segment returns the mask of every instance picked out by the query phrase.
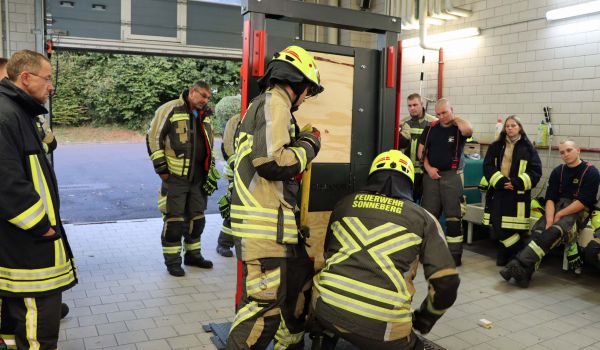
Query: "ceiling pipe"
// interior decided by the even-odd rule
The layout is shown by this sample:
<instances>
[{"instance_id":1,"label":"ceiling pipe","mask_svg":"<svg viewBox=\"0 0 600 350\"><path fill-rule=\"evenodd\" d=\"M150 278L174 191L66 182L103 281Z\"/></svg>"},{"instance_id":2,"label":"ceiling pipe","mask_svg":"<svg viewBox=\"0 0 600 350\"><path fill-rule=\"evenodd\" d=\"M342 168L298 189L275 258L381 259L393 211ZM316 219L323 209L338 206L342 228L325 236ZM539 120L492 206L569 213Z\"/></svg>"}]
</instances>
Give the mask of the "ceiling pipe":
<instances>
[{"instance_id":1,"label":"ceiling pipe","mask_svg":"<svg viewBox=\"0 0 600 350\"><path fill-rule=\"evenodd\" d=\"M452 4L452 0L444 0L444 11L445 13L461 17L468 17L473 13L470 11L465 9L454 7Z\"/></svg>"},{"instance_id":2,"label":"ceiling pipe","mask_svg":"<svg viewBox=\"0 0 600 350\"><path fill-rule=\"evenodd\" d=\"M419 0L419 32L420 46L424 49L434 50L438 50L439 46L437 47L427 43L427 28L428 26L426 17L427 9L427 4L428 0Z\"/></svg>"},{"instance_id":3,"label":"ceiling pipe","mask_svg":"<svg viewBox=\"0 0 600 350\"><path fill-rule=\"evenodd\" d=\"M452 20L457 18L457 16L450 14L445 13L443 10L442 1L444 0L429 0L429 7L428 5L429 12L429 16L434 18L448 20Z\"/></svg>"}]
</instances>

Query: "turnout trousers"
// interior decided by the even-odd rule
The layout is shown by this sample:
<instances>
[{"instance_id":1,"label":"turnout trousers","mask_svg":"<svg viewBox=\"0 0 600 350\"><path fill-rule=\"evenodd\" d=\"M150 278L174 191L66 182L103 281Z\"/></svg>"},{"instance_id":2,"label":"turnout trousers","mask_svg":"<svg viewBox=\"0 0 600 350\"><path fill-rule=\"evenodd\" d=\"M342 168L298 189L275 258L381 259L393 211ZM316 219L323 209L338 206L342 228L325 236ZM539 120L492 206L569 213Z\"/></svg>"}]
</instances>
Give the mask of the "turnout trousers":
<instances>
[{"instance_id":1,"label":"turnout trousers","mask_svg":"<svg viewBox=\"0 0 600 350\"><path fill-rule=\"evenodd\" d=\"M59 326L61 315L62 293L58 292L47 296L26 298L2 297L0 310L0 337L4 342L8 349L31 350L56 350L59 334Z\"/></svg>"},{"instance_id":2,"label":"turnout trousers","mask_svg":"<svg viewBox=\"0 0 600 350\"><path fill-rule=\"evenodd\" d=\"M202 188L202 181L196 180L189 182L187 178L174 175L170 175L169 179L162 183L161 194L166 195L166 209L164 217L164 223L161 240L165 262L167 266L174 265L181 266L182 238L184 238L185 252L186 256L192 257L196 257L200 255L201 247L201 235L204 229L206 220L204 215L207 205L207 197Z\"/></svg>"},{"instance_id":3,"label":"turnout trousers","mask_svg":"<svg viewBox=\"0 0 600 350\"><path fill-rule=\"evenodd\" d=\"M265 349L273 339L276 349L303 349L305 324L314 270L313 263L309 258L304 247L298 247L300 252L297 257L281 258L265 258L243 262L243 283L242 297L234 320L232 324L227 343L226 350L257 349Z\"/></svg>"},{"instance_id":4,"label":"turnout trousers","mask_svg":"<svg viewBox=\"0 0 600 350\"><path fill-rule=\"evenodd\" d=\"M449 249L453 256L462 256L463 233L462 226L462 212L461 205L463 201L463 187L461 174L454 170L440 171L441 178L438 180L431 179L427 173L423 178L423 194L421 202L421 206L438 219L443 212L446 218L446 239Z\"/></svg>"},{"instance_id":5,"label":"turnout trousers","mask_svg":"<svg viewBox=\"0 0 600 350\"><path fill-rule=\"evenodd\" d=\"M222 227L220 233L218 237L218 245L226 248L230 249L234 247L234 241L233 237L231 233L231 220L230 218L227 218L223 219Z\"/></svg>"}]
</instances>

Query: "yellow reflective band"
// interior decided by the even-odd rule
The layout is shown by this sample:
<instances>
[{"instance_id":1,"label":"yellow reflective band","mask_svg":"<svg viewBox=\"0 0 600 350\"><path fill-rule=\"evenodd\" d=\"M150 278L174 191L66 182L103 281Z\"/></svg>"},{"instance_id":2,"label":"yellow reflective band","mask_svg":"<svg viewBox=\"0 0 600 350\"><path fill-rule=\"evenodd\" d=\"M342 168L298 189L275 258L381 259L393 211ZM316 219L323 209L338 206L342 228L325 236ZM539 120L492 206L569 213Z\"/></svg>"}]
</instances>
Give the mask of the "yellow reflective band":
<instances>
[{"instance_id":1,"label":"yellow reflective band","mask_svg":"<svg viewBox=\"0 0 600 350\"><path fill-rule=\"evenodd\" d=\"M56 220L53 203L49 187L39 161L38 155L31 155L29 156L32 175L32 179L36 190L40 196L44 205L51 226L56 226Z\"/></svg>"},{"instance_id":2,"label":"yellow reflective band","mask_svg":"<svg viewBox=\"0 0 600 350\"><path fill-rule=\"evenodd\" d=\"M35 298L24 298L24 303L26 307L25 324L26 331L26 335L30 350L40 350L40 344L37 338L38 316L38 312L36 303Z\"/></svg>"},{"instance_id":3,"label":"yellow reflective band","mask_svg":"<svg viewBox=\"0 0 600 350\"><path fill-rule=\"evenodd\" d=\"M230 227L222 226L221 231L222 232L226 234L232 235L232 231Z\"/></svg>"},{"instance_id":4,"label":"yellow reflective band","mask_svg":"<svg viewBox=\"0 0 600 350\"><path fill-rule=\"evenodd\" d=\"M304 171L305 170L307 165L307 161L306 150L302 147L289 147L287 148L294 152L297 158L300 165L300 171Z\"/></svg>"},{"instance_id":5,"label":"yellow reflective band","mask_svg":"<svg viewBox=\"0 0 600 350\"><path fill-rule=\"evenodd\" d=\"M34 293L54 290L72 283L75 279L74 273L73 269L69 269L67 273L60 276L39 281L17 281L0 278L0 289L6 291L14 293Z\"/></svg>"},{"instance_id":6,"label":"yellow reflective band","mask_svg":"<svg viewBox=\"0 0 600 350\"><path fill-rule=\"evenodd\" d=\"M163 254L176 254L181 253L182 249L182 247L180 246L174 246L170 247L162 247Z\"/></svg>"},{"instance_id":7,"label":"yellow reflective band","mask_svg":"<svg viewBox=\"0 0 600 350\"><path fill-rule=\"evenodd\" d=\"M255 207L261 207L257 200L251 194L239 173L238 168L241 161L247 156L251 153L251 139L252 138L248 137L240 144L238 149L236 152L236 162L234 170L234 178L235 190L244 206Z\"/></svg>"},{"instance_id":8,"label":"yellow reflective band","mask_svg":"<svg viewBox=\"0 0 600 350\"><path fill-rule=\"evenodd\" d=\"M491 187L495 187L497 183L503 176L500 171L496 171L491 177L489 182Z\"/></svg>"},{"instance_id":9,"label":"yellow reflective band","mask_svg":"<svg viewBox=\"0 0 600 350\"><path fill-rule=\"evenodd\" d=\"M527 173L523 173L519 175L519 177L523 182L524 186L524 190L530 190L532 186L532 183L530 177Z\"/></svg>"},{"instance_id":10,"label":"yellow reflective band","mask_svg":"<svg viewBox=\"0 0 600 350\"><path fill-rule=\"evenodd\" d=\"M532 240L528 245L528 247L532 249L539 258L540 260L544 257L545 253L541 247L540 247Z\"/></svg>"},{"instance_id":11,"label":"yellow reflective band","mask_svg":"<svg viewBox=\"0 0 600 350\"><path fill-rule=\"evenodd\" d=\"M0 339L2 339L7 347L8 350L15 350L17 349L16 345L15 336L14 334L0 334Z\"/></svg>"},{"instance_id":12,"label":"yellow reflective band","mask_svg":"<svg viewBox=\"0 0 600 350\"><path fill-rule=\"evenodd\" d=\"M402 235L386 241L367 250L375 262L379 265L382 270L390 279L397 289L398 292L404 295L409 292L408 291L403 275L396 267L395 269L396 264L389 256L397 252L416 245L420 245L422 241L421 237L413 233L406 233Z\"/></svg>"},{"instance_id":13,"label":"yellow reflective band","mask_svg":"<svg viewBox=\"0 0 600 350\"><path fill-rule=\"evenodd\" d=\"M411 127L411 134L416 135L421 135L424 129L420 128L415 128Z\"/></svg>"},{"instance_id":14,"label":"yellow reflective band","mask_svg":"<svg viewBox=\"0 0 600 350\"><path fill-rule=\"evenodd\" d=\"M315 279L315 284L318 283L323 286L330 286L346 292L360 296L367 299L371 299L380 302L384 302L388 304L392 307L395 307L399 304L406 304L410 306L411 296L408 294L401 294L396 291L389 290L368 284L363 282L339 275L334 274L323 270Z\"/></svg>"},{"instance_id":15,"label":"yellow reflective band","mask_svg":"<svg viewBox=\"0 0 600 350\"><path fill-rule=\"evenodd\" d=\"M427 310L431 313L435 315L441 316L442 315L446 312L447 309L438 310L433 306L432 295L428 295L427 300Z\"/></svg>"},{"instance_id":16,"label":"yellow reflective band","mask_svg":"<svg viewBox=\"0 0 600 350\"><path fill-rule=\"evenodd\" d=\"M192 244L185 243L185 250L187 251L200 250L201 248L201 242L197 242L195 243L190 243Z\"/></svg>"},{"instance_id":17,"label":"yellow reflective band","mask_svg":"<svg viewBox=\"0 0 600 350\"><path fill-rule=\"evenodd\" d=\"M239 324L244 321L252 317L261 311L264 308L259 306L257 302L252 301L239 310L238 311L235 316L235 318L231 326L229 333Z\"/></svg>"},{"instance_id":18,"label":"yellow reflective band","mask_svg":"<svg viewBox=\"0 0 600 350\"><path fill-rule=\"evenodd\" d=\"M154 152L150 155L151 160L155 160L159 158L165 157L165 153L164 150L158 150Z\"/></svg>"},{"instance_id":19,"label":"yellow reflective band","mask_svg":"<svg viewBox=\"0 0 600 350\"><path fill-rule=\"evenodd\" d=\"M39 223L43 218L45 214L43 203L40 198L36 203L26 210L20 214L13 218L8 220L11 223L19 227L24 230L30 229Z\"/></svg>"},{"instance_id":20,"label":"yellow reflective band","mask_svg":"<svg viewBox=\"0 0 600 350\"><path fill-rule=\"evenodd\" d=\"M247 294L251 295L256 293L279 285L280 283L280 268L277 268L268 272L262 276L252 280L246 281L246 288Z\"/></svg>"},{"instance_id":21,"label":"yellow reflective band","mask_svg":"<svg viewBox=\"0 0 600 350\"><path fill-rule=\"evenodd\" d=\"M416 152L417 152L418 144L418 139L412 139L411 142L410 154L409 156L411 160L412 162L413 160L413 165L415 165L415 169L420 168L416 166L417 162L418 162Z\"/></svg>"},{"instance_id":22,"label":"yellow reflective band","mask_svg":"<svg viewBox=\"0 0 600 350\"><path fill-rule=\"evenodd\" d=\"M297 333L291 333L286 324L283 316L281 316L281 320L277 331L275 337L274 350L283 350L287 349L292 346L301 342L304 337L304 331Z\"/></svg>"},{"instance_id":23,"label":"yellow reflective band","mask_svg":"<svg viewBox=\"0 0 600 350\"><path fill-rule=\"evenodd\" d=\"M359 218L355 217L344 217L343 220L344 222L360 241L365 246L369 244L379 240L393 235L402 231L406 230L406 228L389 222L369 230L366 228Z\"/></svg>"},{"instance_id":24,"label":"yellow reflective band","mask_svg":"<svg viewBox=\"0 0 600 350\"><path fill-rule=\"evenodd\" d=\"M253 238L262 239L277 240L277 227L268 226L251 224L246 224L234 222L232 221L231 225L232 227L232 235L238 237ZM284 227L284 231L283 240L284 243L290 243L297 242L297 228Z\"/></svg>"},{"instance_id":25,"label":"yellow reflective band","mask_svg":"<svg viewBox=\"0 0 600 350\"><path fill-rule=\"evenodd\" d=\"M464 239L464 236L462 235L454 237L450 236L446 236L446 241L449 243L462 243Z\"/></svg>"},{"instance_id":26,"label":"yellow reflective band","mask_svg":"<svg viewBox=\"0 0 600 350\"><path fill-rule=\"evenodd\" d=\"M170 122L174 122L184 120L189 120L189 115L186 113L176 113L178 114L174 114L169 118Z\"/></svg>"},{"instance_id":27,"label":"yellow reflective band","mask_svg":"<svg viewBox=\"0 0 600 350\"><path fill-rule=\"evenodd\" d=\"M361 248L351 235L344 228L339 221L335 221L331 226L332 232L342 247L328 259L326 261L326 266L324 270L328 270L330 266L340 263L347 259L353 254L361 250Z\"/></svg>"},{"instance_id":28,"label":"yellow reflective band","mask_svg":"<svg viewBox=\"0 0 600 350\"><path fill-rule=\"evenodd\" d=\"M526 172L527 165L528 161L526 160L521 160L519 166L518 175L520 175Z\"/></svg>"},{"instance_id":29,"label":"yellow reflective band","mask_svg":"<svg viewBox=\"0 0 600 350\"><path fill-rule=\"evenodd\" d=\"M525 202L518 202L517 205L517 217L514 219L519 220L516 222L523 222L528 223L528 218L525 217Z\"/></svg>"},{"instance_id":30,"label":"yellow reflective band","mask_svg":"<svg viewBox=\"0 0 600 350\"><path fill-rule=\"evenodd\" d=\"M55 263L54 261L55 266L60 266L65 264L67 260L66 257L66 252L63 244L63 240L62 239L58 239L54 241L54 251Z\"/></svg>"},{"instance_id":31,"label":"yellow reflective band","mask_svg":"<svg viewBox=\"0 0 600 350\"><path fill-rule=\"evenodd\" d=\"M60 276L71 271L72 271L72 265L70 260L67 260L64 264L56 266L44 268L36 269L13 269L2 267L0 267L0 280L5 279L15 281L33 281L50 279L57 276Z\"/></svg>"},{"instance_id":32,"label":"yellow reflective band","mask_svg":"<svg viewBox=\"0 0 600 350\"><path fill-rule=\"evenodd\" d=\"M484 213L482 221L483 226L484 225L489 225L490 223L490 214L488 213Z\"/></svg>"},{"instance_id":33,"label":"yellow reflective band","mask_svg":"<svg viewBox=\"0 0 600 350\"><path fill-rule=\"evenodd\" d=\"M500 241L506 248L510 247L517 243L520 239L520 235L517 233L515 233L508 238Z\"/></svg>"}]
</instances>

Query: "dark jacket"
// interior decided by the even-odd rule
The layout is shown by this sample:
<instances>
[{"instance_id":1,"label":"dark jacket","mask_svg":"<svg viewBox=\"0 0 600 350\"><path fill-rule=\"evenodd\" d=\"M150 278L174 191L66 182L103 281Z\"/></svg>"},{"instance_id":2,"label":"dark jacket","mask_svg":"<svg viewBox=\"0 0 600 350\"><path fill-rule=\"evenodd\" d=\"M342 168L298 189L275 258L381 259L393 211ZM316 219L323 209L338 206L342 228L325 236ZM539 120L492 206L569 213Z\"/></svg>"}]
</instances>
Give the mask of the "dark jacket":
<instances>
[{"instance_id":1,"label":"dark jacket","mask_svg":"<svg viewBox=\"0 0 600 350\"><path fill-rule=\"evenodd\" d=\"M489 147L484 160L484 175L490 185L486 194L486 204L483 224L492 224L496 230L504 229L529 230L529 223L531 195L531 191L538 183L542 174L541 160L535 148L529 140L522 137L514 146L511 165L508 178L502 175L500 171L506 145L506 140L495 141ZM510 181L515 190L504 190L504 184Z\"/></svg>"},{"instance_id":2,"label":"dark jacket","mask_svg":"<svg viewBox=\"0 0 600 350\"><path fill-rule=\"evenodd\" d=\"M0 296L19 297L32 297L53 294L71 287L77 283L72 254L60 219L58 189L54 172L46 157L42 142L36 130L35 117L48 111L27 94L6 79L0 81L0 161L2 165L0 169L0 247ZM57 232L53 237L42 237L51 227Z\"/></svg>"}]
</instances>

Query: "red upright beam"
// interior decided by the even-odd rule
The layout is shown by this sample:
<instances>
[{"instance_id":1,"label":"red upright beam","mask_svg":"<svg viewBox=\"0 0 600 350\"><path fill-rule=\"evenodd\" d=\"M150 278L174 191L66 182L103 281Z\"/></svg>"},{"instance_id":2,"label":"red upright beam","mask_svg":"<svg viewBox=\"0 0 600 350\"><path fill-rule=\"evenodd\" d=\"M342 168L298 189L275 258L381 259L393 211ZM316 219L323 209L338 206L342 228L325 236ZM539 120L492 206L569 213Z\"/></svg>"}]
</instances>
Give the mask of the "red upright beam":
<instances>
[{"instance_id":1,"label":"red upright beam","mask_svg":"<svg viewBox=\"0 0 600 350\"><path fill-rule=\"evenodd\" d=\"M400 128L401 112L401 85L402 63L402 42L401 39L398 43L397 67L396 72L397 70L396 87L396 117L394 141L394 145L395 149L399 149L399 139L400 135L399 132Z\"/></svg>"},{"instance_id":2,"label":"red upright beam","mask_svg":"<svg viewBox=\"0 0 600 350\"><path fill-rule=\"evenodd\" d=\"M444 66L443 55L443 48L440 48L439 51L438 73L438 90L437 95L438 93L438 99L440 99L444 96L442 95L443 85Z\"/></svg>"}]
</instances>

